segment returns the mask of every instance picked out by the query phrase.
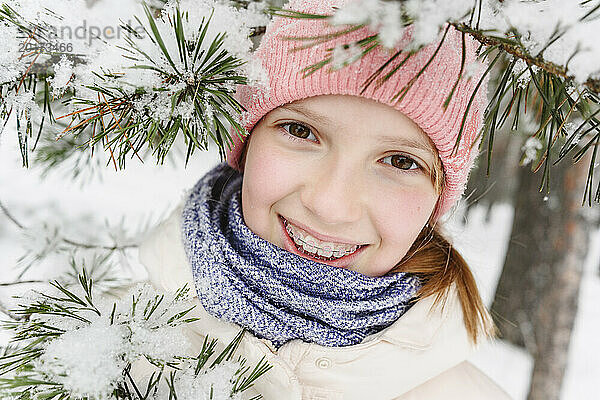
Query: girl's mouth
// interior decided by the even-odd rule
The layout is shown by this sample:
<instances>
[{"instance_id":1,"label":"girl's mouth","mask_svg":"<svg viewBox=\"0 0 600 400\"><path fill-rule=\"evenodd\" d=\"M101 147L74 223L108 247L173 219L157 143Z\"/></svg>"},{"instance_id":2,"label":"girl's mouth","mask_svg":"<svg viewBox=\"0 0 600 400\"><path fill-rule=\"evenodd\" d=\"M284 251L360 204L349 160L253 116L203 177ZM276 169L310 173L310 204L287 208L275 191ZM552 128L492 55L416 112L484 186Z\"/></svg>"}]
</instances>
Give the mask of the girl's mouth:
<instances>
[{"instance_id":1,"label":"girl's mouth","mask_svg":"<svg viewBox=\"0 0 600 400\"><path fill-rule=\"evenodd\" d=\"M340 267L344 267L350 264L362 250L366 245L353 244L324 241L317 238L309 233L305 230L289 222L283 217L279 215L280 222L282 226L286 240L285 246L287 250L312 260L334 266Z\"/></svg>"}]
</instances>

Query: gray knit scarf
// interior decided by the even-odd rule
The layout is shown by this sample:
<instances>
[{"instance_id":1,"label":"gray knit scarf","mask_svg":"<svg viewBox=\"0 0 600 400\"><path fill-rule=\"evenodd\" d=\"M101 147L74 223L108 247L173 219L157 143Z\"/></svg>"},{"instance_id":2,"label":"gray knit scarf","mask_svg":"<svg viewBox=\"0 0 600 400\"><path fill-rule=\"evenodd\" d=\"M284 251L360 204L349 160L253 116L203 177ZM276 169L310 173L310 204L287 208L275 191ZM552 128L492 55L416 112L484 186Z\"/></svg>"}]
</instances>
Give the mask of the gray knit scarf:
<instances>
[{"instance_id":1,"label":"gray knit scarf","mask_svg":"<svg viewBox=\"0 0 600 400\"><path fill-rule=\"evenodd\" d=\"M241 208L241 191L242 175L223 163L219 165L199 180L190 193L183 210L182 232L184 247L191 265L197 294L204 308L213 316L245 327L258 337L269 339L277 348L289 340L300 339L326 346L346 346L360 343L366 336L377 332L392 324L413 304L412 300L420 286L419 277L404 273L395 273L380 277L370 277L356 272L311 261L276 246L254 234L244 223Z\"/></svg>"}]
</instances>

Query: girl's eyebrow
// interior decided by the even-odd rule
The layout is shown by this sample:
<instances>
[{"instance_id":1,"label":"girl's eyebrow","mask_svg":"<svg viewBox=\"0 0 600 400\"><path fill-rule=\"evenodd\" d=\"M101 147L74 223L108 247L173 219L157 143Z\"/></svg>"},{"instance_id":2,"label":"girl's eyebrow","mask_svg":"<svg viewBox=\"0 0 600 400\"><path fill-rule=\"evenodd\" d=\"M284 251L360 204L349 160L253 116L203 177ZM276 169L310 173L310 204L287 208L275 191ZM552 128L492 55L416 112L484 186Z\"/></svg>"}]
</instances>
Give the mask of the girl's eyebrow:
<instances>
[{"instance_id":1,"label":"girl's eyebrow","mask_svg":"<svg viewBox=\"0 0 600 400\"><path fill-rule=\"evenodd\" d=\"M288 103L279 107L287 110L301 114L308 118L313 120L323 125L333 125L333 121L329 118L321 114L316 113L311 110L304 108L300 105Z\"/></svg>"},{"instance_id":2,"label":"girl's eyebrow","mask_svg":"<svg viewBox=\"0 0 600 400\"><path fill-rule=\"evenodd\" d=\"M385 145L396 145L404 147L408 147L425 151L435 153L435 148L430 144L422 141L415 138L411 138L392 136L378 136L377 139L378 142Z\"/></svg>"}]
</instances>

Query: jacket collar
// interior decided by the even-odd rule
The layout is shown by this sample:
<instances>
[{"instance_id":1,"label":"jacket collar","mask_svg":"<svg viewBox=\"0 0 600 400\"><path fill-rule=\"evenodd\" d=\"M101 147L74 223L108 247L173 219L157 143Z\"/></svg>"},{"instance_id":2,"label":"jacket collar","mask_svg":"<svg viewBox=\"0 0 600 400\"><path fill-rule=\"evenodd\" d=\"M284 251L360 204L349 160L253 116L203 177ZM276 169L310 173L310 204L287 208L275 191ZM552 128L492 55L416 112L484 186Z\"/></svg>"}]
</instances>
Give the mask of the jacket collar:
<instances>
[{"instance_id":1,"label":"jacket collar","mask_svg":"<svg viewBox=\"0 0 600 400\"><path fill-rule=\"evenodd\" d=\"M457 293L456 288L453 284L449 290L445 301L440 304L435 303L436 295L429 296L418 301L404 314L390 326L377 333L369 336L359 345L324 349L329 349L332 354L340 353L345 351L352 352L366 344L372 345L383 341L397 345L397 348L409 348L413 350L432 350L441 341L446 340L451 337L456 346L453 350L457 360L464 361L474 348L464 325L462 309Z\"/></svg>"},{"instance_id":2,"label":"jacket collar","mask_svg":"<svg viewBox=\"0 0 600 400\"><path fill-rule=\"evenodd\" d=\"M330 360L331 364L337 366L337 370L330 372L322 371L318 374L306 374L301 377L306 385L340 391L346 399L381 398L396 398L466 360L474 349L463 323L462 309L454 288L450 289L443 307L434 305L435 295L420 300L416 303L392 325L378 333L370 336L358 345L342 347L325 347L298 341L289 342L280 349L280 353L284 358L286 350L291 353L294 346L305 349L305 358ZM368 375L370 384L365 386L364 380Z\"/></svg>"},{"instance_id":3,"label":"jacket collar","mask_svg":"<svg viewBox=\"0 0 600 400\"><path fill-rule=\"evenodd\" d=\"M381 339L400 344L410 344L416 347L426 348L431 346L437 334L444 324L453 318L458 318L462 319L462 312L457 296L456 290L453 285L449 291L448 296L443 304L435 304L435 296L430 296L419 301L415 304L399 319L389 327L381 332ZM465 327L462 323L459 326Z\"/></svg>"}]
</instances>

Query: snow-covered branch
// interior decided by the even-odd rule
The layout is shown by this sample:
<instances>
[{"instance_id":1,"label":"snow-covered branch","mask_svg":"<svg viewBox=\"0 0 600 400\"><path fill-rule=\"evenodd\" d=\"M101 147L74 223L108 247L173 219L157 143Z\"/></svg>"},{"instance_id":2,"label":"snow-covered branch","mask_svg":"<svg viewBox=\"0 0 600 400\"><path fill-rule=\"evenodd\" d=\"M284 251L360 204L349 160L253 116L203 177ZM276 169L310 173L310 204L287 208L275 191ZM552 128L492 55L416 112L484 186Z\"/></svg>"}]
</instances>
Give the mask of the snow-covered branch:
<instances>
[{"instance_id":1,"label":"snow-covered branch","mask_svg":"<svg viewBox=\"0 0 600 400\"><path fill-rule=\"evenodd\" d=\"M185 287L173 293L158 293L148 284L138 285L117 301L99 294L84 270L78 277L80 285L71 291L57 281L51 282L51 287L43 292L31 291L20 299L21 303L12 313L20 318L3 326L13 333L13 342L20 345L6 350L0 357L0 394L3 398L17 396L103 399L163 399L176 397L182 399L213 398L239 398L239 394L251 387L254 381L271 368L262 359L252 370L245 366L245 360L231 361L232 357L243 336L244 330L217 355L216 341L207 339L200 354L196 356L189 355L192 347L181 330L183 325L198 320L190 314L194 306L190 304L189 288ZM146 360L154 367L150 377L134 377L130 372L133 364L140 359Z\"/></svg>"}]
</instances>

